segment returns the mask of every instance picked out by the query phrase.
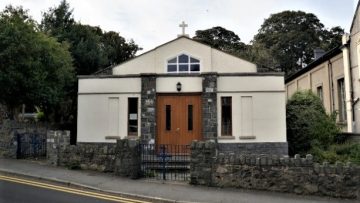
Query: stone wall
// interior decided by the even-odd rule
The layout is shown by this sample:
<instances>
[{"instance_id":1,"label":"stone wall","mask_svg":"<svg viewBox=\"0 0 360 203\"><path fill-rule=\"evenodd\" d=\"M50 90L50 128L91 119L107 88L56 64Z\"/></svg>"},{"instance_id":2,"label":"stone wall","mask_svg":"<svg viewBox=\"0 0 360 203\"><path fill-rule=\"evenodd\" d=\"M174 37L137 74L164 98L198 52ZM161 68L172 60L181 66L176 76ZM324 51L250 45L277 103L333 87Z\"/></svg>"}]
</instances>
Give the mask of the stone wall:
<instances>
[{"instance_id":1,"label":"stone wall","mask_svg":"<svg viewBox=\"0 0 360 203\"><path fill-rule=\"evenodd\" d=\"M202 86L203 90L202 97L202 119L203 137L206 139L215 139L217 136L217 81L217 74L215 73L204 73L203 75L202 73L203 79Z\"/></svg>"},{"instance_id":2,"label":"stone wall","mask_svg":"<svg viewBox=\"0 0 360 203\"><path fill-rule=\"evenodd\" d=\"M19 127L17 123L15 121L5 120L4 121L1 125L0 123L0 157L9 158L16 158L17 144L17 140L15 134L15 129Z\"/></svg>"},{"instance_id":3,"label":"stone wall","mask_svg":"<svg viewBox=\"0 0 360 203\"><path fill-rule=\"evenodd\" d=\"M17 158L18 140L18 136L24 142L29 142L31 138L38 138L37 141L41 142L40 137L45 137L46 132L48 127L47 124L41 123L24 123L6 119L0 125L0 157L9 158ZM22 149L22 153L32 156L33 150L29 147L23 148ZM39 144L38 147L42 147Z\"/></svg>"},{"instance_id":4,"label":"stone wall","mask_svg":"<svg viewBox=\"0 0 360 203\"><path fill-rule=\"evenodd\" d=\"M220 143L218 144L218 148L219 152L227 153L246 154L263 154L284 155L288 155L288 143L286 142L261 142L257 143Z\"/></svg>"},{"instance_id":5,"label":"stone wall","mask_svg":"<svg viewBox=\"0 0 360 203\"><path fill-rule=\"evenodd\" d=\"M7 118L8 120L9 116L8 110L5 105L0 104L0 126Z\"/></svg>"},{"instance_id":6,"label":"stone wall","mask_svg":"<svg viewBox=\"0 0 360 203\"><path fill-rule=\"evenodd\" d=\"M48 163L53 165L60 166L64 166L75 169L95 170L105 172L114 172L115 166L115 155L116 143L77 143L77 145L70 145L70 131L48 131L48 145L47 147L48 151L47 155Z\"/></svg>"},{"instance_id":7,"label":"stone wall","mask_svg":"<svg viewBox=\"0 0 360 203\"><path fill-rule=\"evenodd\" d=\"M293 159L287 156L269 155L250 155L230 153L226 155L222 153L216 154L216 146L205 142L193 142L191 156L191 184L205 185L219 187L228 187L254 189L310 195L323 195L335 197L350 198L360 199L360 166L356 166L349 163L344 164L339 162L334 165L330 165L326 162L322 164L314 163L311 154L303 158L296 154ZM215 154L212 158L209 157L213 154Z\"/></svg>"},{"instance_id":8,"label":"stone wall","mask_svg":"<svg viewBox=\"0 0 360 203\"><path fill-rule=\"evenodd\" d=\"M47 136L47 160L48 164L67 167L71 169L75 169L94 170L104 172L115 172L116 175L133 178L139 178L141 174L140 167L140 160L139 141L126 139L121 140L117 140L117 143L77 143L77 145L70 145L70 131L48 131Z\"/></svg>"},{"instance_id":9,"label":"stone wall","mask_svg":"<svg viewBox=\"0 0 360 203\"><path fill-rule=\"evenodd\" d=\"M77 145L72 145L60 154L60 165L67 166L71 168L75 168L79 167L86 170L95 170L103 172L114 172L115 166L115 153L116 143L77 143Z\"/></svg>"}]
</instances>

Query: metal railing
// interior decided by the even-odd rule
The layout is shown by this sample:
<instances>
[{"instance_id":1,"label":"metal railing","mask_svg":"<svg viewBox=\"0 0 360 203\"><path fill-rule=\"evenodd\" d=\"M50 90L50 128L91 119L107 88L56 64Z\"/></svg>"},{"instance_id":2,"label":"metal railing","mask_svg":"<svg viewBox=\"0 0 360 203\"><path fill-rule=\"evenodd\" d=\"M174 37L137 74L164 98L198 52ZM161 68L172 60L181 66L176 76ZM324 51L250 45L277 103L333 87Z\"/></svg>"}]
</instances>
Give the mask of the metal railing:
<instances>
[{"instance_id":1,"label":"metal railing","mask_svg":"<svg viewBox=\"0 0 360 203\"><path fill-rule=\"evenodd\" d=\"M190 171L190 145L179 145L163 144L159 145L151 144L140 144L141 156L141 165L142 175L147 178L162 180L188 181L190 177L189 171Z\"/></svg>"},{"instance_id":2,"label":"metal railing","mask_svg":"<svg viewBox=\"0 0 360 203\"><path fill-rule=\"evenodd\" d=\"M42 158L46 157L46 151L47 145L46 138L46 134L28 133L24 133L26 134L17 134L17 159L30 158Z\"/></svg>"}]
</instances>

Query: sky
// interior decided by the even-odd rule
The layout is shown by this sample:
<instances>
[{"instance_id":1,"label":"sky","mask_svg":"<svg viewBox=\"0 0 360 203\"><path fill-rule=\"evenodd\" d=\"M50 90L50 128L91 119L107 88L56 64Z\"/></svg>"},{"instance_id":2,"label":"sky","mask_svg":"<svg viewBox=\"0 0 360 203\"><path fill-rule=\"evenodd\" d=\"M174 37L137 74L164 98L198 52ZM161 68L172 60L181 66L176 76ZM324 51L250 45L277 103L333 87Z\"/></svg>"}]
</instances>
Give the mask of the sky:
<instances>
[{"instance_id":1,"label":"sky","mask_svg":"<svg viewBox=\"0 0 360 203\"><path fill-rule=\"evenodd\" d=\"M140 53L147 51L175 38L181 33L180 23L184 21L189 25L186 29L186 33L193 37L196 30L208 29L217 26L223 27L236 33L244 43L249 43L257 33L265 19L271 14L280 12L286 10L301 10L306 12L315 14L326 27L340 26L349 32L357 0L67 0L73 10L73 14L76 21L94 26L99 26L106 31L115 31L128 40L132 39L143 49ZM21 6L29 10L30 15L39 22L41 21L42 13L46 11L51 7L57 6L61 0L0 0L0 9L3 10L6 5Z\"/></svg>"}]
</instances>

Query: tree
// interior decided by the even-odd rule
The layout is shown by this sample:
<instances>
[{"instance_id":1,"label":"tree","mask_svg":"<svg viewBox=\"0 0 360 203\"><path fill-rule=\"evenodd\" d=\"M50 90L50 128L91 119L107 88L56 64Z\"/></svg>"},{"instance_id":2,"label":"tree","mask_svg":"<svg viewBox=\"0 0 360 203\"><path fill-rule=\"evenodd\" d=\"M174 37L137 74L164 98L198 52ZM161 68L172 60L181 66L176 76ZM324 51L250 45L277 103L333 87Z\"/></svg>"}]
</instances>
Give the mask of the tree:
<instances>
[{"instance_id":1,"label":"tree","mask_svg":"<svg viewBox=\"0 0 360 203\"><path fill-rule=\"evenodd\" d=\"M334 27L329 30L324 30L323 37L324 42L323 43L321 47L322 49L326 50L330 50L341 45L342 43L342 39L341 39L344 34L344 29L338 26Z\"/></svg>"},{"instance_id":2,"label":"tree","mask_svg":"<svg viewBox=\"0 0 360 203\"><path fill-rule=\"evenodd\" d=\"M101 42L103 43L104 47L107 57L107 62L109 65L113 65L124 61L134 56L138 50L142 49L138 47L132 39L128 42L116 32L112 31L109 31L102 34Z\"/></svg>"},{"instance_id":3,"label":"tree","mask_svg":"<svg viewBox=\"0 0 360 203\"><path fill-rule=\"evenodd\" d=\"M135 56L136 52L141 49L131 40L128 42L116 32L104 32L100 27L85 25L75 21L73 17L73 11L65 0L64 0L57 6L49 9L47 12L43 13L43 18L40 26L41 30L58 39L59 42L67 42L70 46L69 50L72 56L75 69L74 75L87 75L92 74L104 68L124 61ZM76 140L76 125L77 103L77 81L74 81L69 89L67 89L68 97L66 97L66 101L58 108L59 117L63 118L64 127L71 130L71 141L73 144Z\"/></svg>"},{"instance_id":4,"label":"tree","mask_svg":"<svg viewBox=\"0 0 360 203\"><path fill-rule=\"evenodd\" d=\"M9 5L0 14L0 103L4 104L13 111L22 104L30 106L38 106L43 109L46 113L50 113L62 100L66 94L64 90L74 79L72 61L71 55L68 50L69 47L67 43L58 43L55 38L50 37L39 31L35 23L21 7L15 8Z\"/></svg>"},{"instance_id":5,"label":"tree","mask_svg":"<svg viewBox=\"0 0 360 203\"><path fill-rule=\"evenodd\" d=\"M254 50L253 50L255 61L269 62L268 66L279 69L289 75L295 72L311 62L313 59L313 50L316 48L324 48L328 50L337 46L335 42L342 33L338 30L342 28L336 27L329 31L324 28L324 26L314 14L300 11L284 11L279 13L273 14L267 19L266 18L257 35L254 36L253 44ZM265 59L255 53L265 49L273 59Z\"/></svg>"},{"instance_id":6,"label":"tree","mask_svg":"<svg viewBox=\"0 0 360 203\"><path fill-rule=\"evenodd\" d=\"M231 31L219 26L204 30L197 30L193 39L198 41L209 45L214 48L216 48L229 53L240 56L247 56L246 54L248 49L249 49L248 45L242 42L241 41L238 35L237 35L232 31Z\"/></svg>"},{"instance_id":7,"label":"tree","mask_svg":"<svg viewBox=\"0 0 360 203\"><path fill-rule=\"evenodd\" d=\"M70 7L69 3L66 2L66 0L62 0L59 5L58 7L50 8L47 12L43 13L43 18L40 25L41 30L47 33L52 36L56 37L60 41L65 41L66 39L66 33L69 33L72 27L75 23L75 21L73 17L73 11Z\"/></svg>"},{"instance_id":8,"label":"tree","mask_svg":"<svg viewBox=\"0 0 360 203\"><path fill-rule=\"evenodd\" d=\"M300 154L305 154L315 147L320 147L325 149L333 143L335 142L335 137L340 131L336 124L335 117L334 115L331 116L327 115L320 98L315 95L310 89L306 91L297 91L288 101L286 108L287 136L289 147L289 154L293 155L297 153Z\"/></svg>"},{"instance_id":9,"label":"tree","mask_svg":"<svg viewBox=\"0 0 360 203\"><path fill-rule=\"evenodd\" d=\"M112 31L108 32L103 32L101 28L88 25L83 25L79 23L76 23L73 17L73 11L65 0L63 0L57 7L51 8L43 14L43 18L40 26L43 31L57 38L60 42L67 41L70 45L70 51L74 59L74 67L75 65L77 75L86 75L91 74L108 66L122 62L135 56L136 52L141 49L131 40L128 42L117 33Z\"/></svg>"},{"instance_id":10,"label":"tree","mask_svg":"<svg viewBox=\"0 0 360 203\"><path fill-rule=\"evenodd\" d=\"M106 53L102 44L101 43L101 36L102 30L98 27L94 27L87 25L78 24L74 24L71 28L70 32L66 34L66 39L71 45L70 51L74 59L74 65L76 68L76 75L89 75L109 65L107 62Z\"/></svg>"}]
</instances>

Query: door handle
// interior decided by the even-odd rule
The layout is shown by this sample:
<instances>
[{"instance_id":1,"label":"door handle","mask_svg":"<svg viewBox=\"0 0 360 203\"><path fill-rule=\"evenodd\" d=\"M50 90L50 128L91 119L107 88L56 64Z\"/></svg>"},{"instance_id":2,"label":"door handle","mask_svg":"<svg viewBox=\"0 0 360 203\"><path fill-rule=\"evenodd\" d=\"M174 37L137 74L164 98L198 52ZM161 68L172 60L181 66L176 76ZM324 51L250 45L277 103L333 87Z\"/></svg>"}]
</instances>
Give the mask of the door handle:
<instances>
[{"instance_id":1,"label":"door handle","mask_svg":"<svg viewBox=\"0 0 360 203\"><path fill-rule=\"evenodd\" d=\"M177 128L176 131L179 131L180 129L181 128Z\"/></svg>"}]
</instances>

